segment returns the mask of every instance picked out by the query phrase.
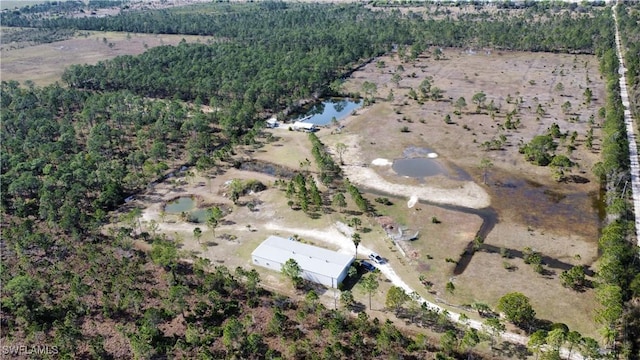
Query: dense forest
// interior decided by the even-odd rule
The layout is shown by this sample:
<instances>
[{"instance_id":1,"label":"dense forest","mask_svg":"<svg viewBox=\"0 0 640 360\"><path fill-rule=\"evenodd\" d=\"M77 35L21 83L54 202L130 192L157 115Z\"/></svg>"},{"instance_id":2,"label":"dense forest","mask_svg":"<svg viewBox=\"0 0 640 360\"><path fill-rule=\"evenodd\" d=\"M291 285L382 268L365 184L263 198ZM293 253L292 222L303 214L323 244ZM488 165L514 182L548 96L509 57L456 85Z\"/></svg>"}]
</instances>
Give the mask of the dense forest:
<instances>
[{"instance_id":1,"label":"dense forest","mask_svg":"<svg viewBox=\"0 0 640 360\"><path fill-rule=\"evenodd\" d=\"M51 16L51 12L75 11L78 4L36 6L0 14L3 25L34 27L51 31L94 30L211 35L219 39L211 44L182 44L151 49L139 56L125 56L93 65L72 66L64 74L65 87L57 84L42 88L3 81L0 88L2 120L0 138L2 234L1 301L3 341L20 339L29 344L46 342L57 348L49 357L135 358L378 358L468 357L467 351L438 348L431 339L404 335L390 323L369 320L364 314L355 319L339 311L326 309L312 296L300 303L261 289L256 271L211 266L200 260L191 265L181 263L175 244L155 235L150 253L134 251L131 244L135 223L105 235L99 231L111 212L123 204L125 198L186 163L203 169L224 165L233 153L235 145L259 142L262 119L269 114L291 110L304 100L340 92L340 79L361 63L400 46L409 60L439 46L475 47L598 54L602 73L609 80L602 162L595 168L607 188L609 223L602 229L599 299L603 306L597 314L614 352L637 360L638 307L632 303L640 294L640 277L633 242L632 208L622 200L628 198L628 149L623 130L610 7L559 7L553 12L545 5L528 4L518 13L469 13L454 17L444 14L372 10L361 4L330 5L265 2L244 4L213 4L145 12L125 11L119 15L105 18ZM638 86L637 8L622 8L620 20L628 48L627 59L634 89ZM469 335L425 309L419 316L462 338ZM207 113L200 111L202 103L219 110ZM175 331L176 323L185 324L185 330ZM94 6L107 6L107 2L94 2Z\"/></svg>"},{"instance_id":2,"label":"dense forest","mask_svg":"<svg viewBox=\"0 0 640 360\"><path fill-rule=\"evenodd\" d=\"M125 57L91 66L74 66L67 71L64 81L71 86L100 90L128 89L145 96L176 97L185 100L200 98L202 102L233 100L252 110L277 109L286 104L285 98L307 98L313 95L322 95L330 91L329 84L359 61L379 55L397 45L411 46L410 56L414 57L433 46L478 47L541 51L563 51L595 53L599 45L609 43L611 19L607 11L595 7L590 13L570 12L546 13L544 8L531 7L517 17L504 13L497 15L498 21L482 21L490 15L469 13L453 18L408 13L372 11L360 4L329 6L317 4L267 3L238 6L224 4L192 7L191 11L183 9L172 9L144 12L125 12L118 16L98 18L44 18L12 13L3 14L2 20L6 25L87 30L105 30L150 33L207 35L218 37L221 43L214 47L195 44L184 44L177 48L165 47L154 49L139 57Z\"/></svg>"}]
</instances>

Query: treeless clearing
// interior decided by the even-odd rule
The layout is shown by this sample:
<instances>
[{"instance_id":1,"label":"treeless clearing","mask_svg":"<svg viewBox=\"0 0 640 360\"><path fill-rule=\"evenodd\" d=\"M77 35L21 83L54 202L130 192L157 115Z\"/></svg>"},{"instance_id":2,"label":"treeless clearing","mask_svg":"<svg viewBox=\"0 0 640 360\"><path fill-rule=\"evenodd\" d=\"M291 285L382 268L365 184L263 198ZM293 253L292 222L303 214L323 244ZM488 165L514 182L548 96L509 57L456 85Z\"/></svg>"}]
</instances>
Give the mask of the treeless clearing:
<instances>
[{"instance_id":1,"label":"treeless clearing","mask_svg":"<svg viewBox=\"0 0 640 360\"><path fill-rule=\"evenodd\" d=\"M135 55L143 53L148 48L164 45L175 45L184 40L188 42L205 42L213 40L213 37L180 35L123 33L113 32L82 32L87 36L77 36L71 39L52 43L29 46L13 50L11 44L4 45L1 49L1 54L2 61L0 65L3 81L15 80L21 82L31 80L37 85L48 85L60 80L65 68L75 64L94 64L100 61L123 55Z\"/></svg>"}]
</instances>

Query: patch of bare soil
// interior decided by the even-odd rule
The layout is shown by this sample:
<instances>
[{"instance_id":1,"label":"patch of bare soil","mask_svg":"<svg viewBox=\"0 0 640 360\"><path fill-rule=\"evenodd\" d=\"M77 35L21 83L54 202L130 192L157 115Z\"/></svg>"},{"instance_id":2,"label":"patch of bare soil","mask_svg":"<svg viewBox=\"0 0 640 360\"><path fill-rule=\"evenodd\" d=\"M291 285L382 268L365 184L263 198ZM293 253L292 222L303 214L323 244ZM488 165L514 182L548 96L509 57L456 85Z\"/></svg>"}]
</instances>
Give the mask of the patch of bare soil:
<instances>
[{"instance_id":1,"label":"patch of bare soil","mask_svg":"<svg viewBox=\"0 0 640 360\"><path fill-rule=\"evenodd\" d=\"M393 195L410 197L414 196L420 199L436 203L456 205L473 208L482 208L490 205L490 200L486 191L475 183L470 181L464 181L457 182L446 179L438 184L415 184L415 181L407 181L408 179L398 179L398 176L385 177L379 173L392 172L388 166L383 166L376 170L361 158L363 154L358 148L358 135L350 136L345 134L339 139L347 146L348 150L343 156L345 164L343 168L344 174L350 181L363 187L385 192Z\"/></svg>"}]
</instances>

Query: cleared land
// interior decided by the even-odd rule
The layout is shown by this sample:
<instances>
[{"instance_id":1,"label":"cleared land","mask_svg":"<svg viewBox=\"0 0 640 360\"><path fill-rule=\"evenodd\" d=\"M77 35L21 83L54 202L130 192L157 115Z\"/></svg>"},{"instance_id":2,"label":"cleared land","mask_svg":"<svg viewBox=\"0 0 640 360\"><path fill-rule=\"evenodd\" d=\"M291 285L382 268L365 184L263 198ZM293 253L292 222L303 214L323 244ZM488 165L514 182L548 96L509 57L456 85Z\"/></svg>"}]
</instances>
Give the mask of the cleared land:
<instances>
[{"instance_id":1,"label":"cleared land","mask_svg":"<svg viewBox=\"0 0 640 360\"><path fill-rule=\"evenodd\" d=\"M488 184L482 188L491 195L491 205L498 213L499 221L484 241L487 248L521 250L528 247L558 261L542 275L537 274L520 258L503 259L498 251L476 253L463 273L454 277L441 257L414 262L413 272L425 272L419 268L425 263L430 265L427 275L440 280L434 282L442 287L444 278L448 278L457 286L454 294L445 296L452 302L462 304L483 301L493 305L507 291L521 291L531 298L540 318L568 324L571 328L596 337L592 317L595 304L591 290L578 294L562 287L558 278L563 269L572 265L592 266L597 258L598 219L596 204L599 194L599 184L591 171L599 156L598 110L603 104L603 85L599 77L596 57L534 53L521 53L444 49L441 61L432 56L425 57L413 64L401 63L394 57L381 58L354 74L344 87L350 91L361 91L365 81L377 84L377 103L346 122L347 126L341 134L321 138L328 146L340 142L352 144L358 163L369 164L377 158L397 159L409 147L429 148L437 152L443 164L464 169L479 185L484 181L480 162L485 157L494 164L488 171ZM557 123L562 132L578 132L575 149L569 153L563 140L558 141L557 153L566 155L577 164L567 175L575 175L587 183L559 183L553 180L551 168L530 165L518 151L519 146L544 133L553 123ZM422 230L420 239L409 246L426 255L450 239L430 234L430 214L424 212L414 220L407 216L406 227ZM419 181L398 176L390 168L370 166L357 173L373 170L388 181L410 185L456 187L455 180L432 177ZM425 77L432 77L432 85L444 90L441 101L428 100L421 104L406 97L412 87L416 91ZM486 108L478 112L471 98L480 91L486 94L486 105L493 100L497 108L493 120ZM481 143L498 139L501 134L507 138L502 150L484 152ZM506 113L516 109L520 124L515 130L499 129L506 122ZM593 116L594 145L591 151L585 144L591 116ZM456 100L463 96L467 103L459 116L454 114ZM584 102L583 93L588 86L594 93L590 104ZM402 74L397 86L391 79L396 72ZM567 102L571 102L571 111L564 111L561 106ZM450 226L455 229L462 222L454 218ZM535 113L539 103L545 111L543 115ZM444 124L446 114L451 116L452 124ZM393 101L385 100L391 90ZM398 72L398 65L402 65L405 71ZM406 125L408 132L400 132Z\"/></svg>"},{"instance_id":2,"label":"cleared land","mask_svg":"<svg viewBox=\"0 0 640 360\"><path fill-rule=\"evenodd\" d=\"M15 80L21 82L30 80L37 85L48 85L60 80L65 68L75 64L93 64L122 55L135 55L143 53L148 48L164 45L175 45L184 40L188 42L202 42L213 41L212 37L181 35L149 34L106 32L83 32L84 35L58 42L28 46L21 44L7 44L2 47L0 55L2 59L0 66L3 81Z\"/></svg>"},{"instance_id":3,"label":"cleared land","mask_svg":"<svg viewBox=\"0 0 640 360\"><path fill-rule=\"evenodd\" d=\"M600 143L597 114L605 96L594 56L443 49L441 61L426 53L414 63L402 63L394 56L382 57L355 73L343 86L346 91L363 93L362 84L366 81L377 84L376 102L341 122L345 127L339 134L328 127L317 134L332 151L337 143L347 144L344 171L351 180L378 193L366 195L382 215L389 215L399 226L421 233L417 241L402 244L406 257L390 241L378 222L362 216L363 227L372 230L362 234L363 244L390 260L397 273L425 298L450 304L454 311L467 311L459 307L479 300L494 306L498 298L508 291L521 291L530 297L540 319L565 323L586 336L598 337L591 310L596 307L592 289L578 294L561 286L558 276L565 267L580 264L592 267L597 257L598 214L593 205L599 195L599 185L591 173ZM138 198L136 205L145 207L143 229L150 232L153 219L158 225L157 231L183 241L183 249L231 268L250 265L249 253L269 234L300 235L303 240L337 250L331 239L343 235L335 224L348 221L353 215L337 211L313 219L301 212L291 210L283 191L274 187L275 176L227 168L215 174L198 174L192 179L173 179L156 186L153 191ZM58 82L65 66L78 63L93 63L120 55L141 53L148 47L187 41L209 41L200 37L95 32L86 37L2 52L2 80L33 80L37 85ZM590 181L586 183L556 183L549 168L526 163L517 148L543 132L555 121L563 132L578 132L574 151L568 155L564 141L558 139L558 153L566 154L578 165L567 172ZM268 130L279 140L258 148L248 148L238 157L267 161L300 171L303 160L312 158L307 134L278 129ZM463 181L444 175L418 180L397 175L389 166L372 166L372 160L401 158L408 147L429 148L439 154L438 161L453 173L459 168L470 176ZM407 208L410 196L433 200L433 193L445 194L442 202L477 208L489 205L498 213L498 222L484 241L486 251L476 252L462 274L454 275L455 264L446 259L457 261L480 227L480 216L423 203ZM192 195L199 198L202 206L220 205L231 211L213 233L205 224L187 224L176 215L161 216L162 204L176 197ZM268 190L241 198L241 205L251 201L257 204L253 211L246 206L235 206L225 195L225 182L232 179L258 179L268 186ZM497 248L521 251L527 246L556 262L543 275L537 274L520 257L502 258ZM409 89L417 91L425 78L442 91L442 99L418 101L408 98ZM280 275L259 269L267 286L285 292L291 289ZM486 108L477 111L471 97L482 90L486 95L485 105L492 101L497 108L492 118ZM516 109L520 124L515 130L500 130L509 112ZM497 139L502 135L507 139L501 151L484 151L480 144ZM594 114L594 150L586 149L585 138ZM485 157L494 164L488 171L488 185L484 185L480 161ZM374 302L374 309L382 309L385 293L382 288ZM390 198L394 205L380 206L373 200L382 195ZM585 104L582 96L587 86L594 92L591 104ZM456 116L454 102L464 96L467 104ZM433 285L429 292L417 279L422 273ZM204 230L199 244L192 234L195 226ZM449 280L457 287L452 295L444 290ZM333 306L333 294L324 294L324 302ZM358 301L367 302L364 295L356 291ZM397 85L392 79L396 72L401 75ZM544 115L537 114L538 103L544 108ZM443 121L447 114L451 116L451 125ZM569 100L570 112L561 108ZM431 222L432 216L441 221L438 225ZM313 163L307 170L316 172Z\"/></svg>"},{"instance_id":4,"label":"cleared land","mask_svg":"<svg viewBox=\"0 0 640 360\"><path fill-rule=\"evenodd\" d=\"M562 287L559 274L573 265L592 267L597 258L598 216L596 207L599 185L589 170L598 159L599 134L597 112L601 104L602 90L594 57L527 53L473 53L445 49L443 61L427 56L412 64L403 63L402 79L397 86L390 81L399 64L394 57L380 58L387 65L381 67L375 62L354 74L345 85L347 90L360 91L363 81L375 82L379 91L376 103L343 120L341 133L330 127L319 130L318 136L333 151L337 143L347 144L347 150L343 155L345 174L354 182L373 191L368 197L382 215L387 215L400 227L421 233L417 241L401 243L402 252L389 239L376 219L363 217L362 244L388 258L399 275L424 297L445 304L472 317L477 315L463 307L478 301L494 306L502 295L511 291L521 291L531 299L540 319L563 323L587 336L598 337L592 311L596 306L592 289L578 293ZM229 168L212 176L203 174L183 184L159 184L151 195L141 197L145 221L155 220L168 236L182 238L184 249L229 267L250 266L250 252L271 233L283 236L299 235L304 241L336 249L336 238L349 238L339 223L346 223L353 215L335 210L314 219L289 207L283 190L274 186L275 176ZM546 131L555 121L561 130L578 133L575 148L568 156L579 165L565 173L581 178L585 183L559 183L553 180L551 169L529 164L518 151L519 145ZM312 159L306 134L284 128L268 130L277 140L258 148L248 148L238 154L239 158L260 160L281 165L293 170L302 170L301 161ZM441 165L468 173L469 178L462 180L443 175L419 180L398 175L388 166L371 165L372 160L401 158L407 147L428 148L438 152ZM205 204L220 204L231 211L214 233L203 225L190 224L168 217L163 221L160 216L163 203L176 197L195 195ZM483 220L477 215L423 202L409 208L406 202L416 194L420 199L478 208L489 204L497 213L498 221L461 273L455 274L456 264L475 236ZM233 179L257 179L269 186L268 190L242 197L239 206L234 206L226 196L226 183ZM428 76L445 92L442 101L425 100L422 104L405 96L411 88L416 88ZM520 253L527 246L544 256L544 271L540 275L524 262ZM470 98L481 90L501 109L492 117L484 108L477 112ZM289 286L280 275L259 269L268 285L286 291ZM520 124L516 130L499 130L507 112L516 108ZM502 150L484 151L480 145L501 135L508 139ZM584 144L590 115L594 115L594 147L590 151ZM456 117L452 101L462 96L470 104ZM478 167L483 157L491 160L487 184L483 185L483 171ZM582 94L588 85L595 95L589 105L583 103ZM379 205L373 200L380 196L388 196L394 205ZM193 230L198 225L204 232L199 245L193 236ZM428 290L418 279L422 274L434 285ZM560 108L565 101L572 102L572 112L568 114ZM445 284L450 281L456 286L453 293L446 293ZM543 117L535 112L538 102L546 109ZM453 124L444 124L445 114L452 114ZM436 193L449 194L441 200L429 198ZM394 101L382 100L393 89ZM376 302L382 304L385 294L381 291ZM325 301L332 304L332 294L326 294ZM257 204L252 211L245 205L250 202ZM565 147L559 145L557 153L565 153ZM562 92L556 88L559 82L564 84ZM518 104L508 102L507 98L517 99ZM361 293L358 301L367 303ZM306 170L316 171L313 164ZM506 258L500 252L510 252ZM408 132L400 131L406 125Z\"/></svg>"}]
</instances>

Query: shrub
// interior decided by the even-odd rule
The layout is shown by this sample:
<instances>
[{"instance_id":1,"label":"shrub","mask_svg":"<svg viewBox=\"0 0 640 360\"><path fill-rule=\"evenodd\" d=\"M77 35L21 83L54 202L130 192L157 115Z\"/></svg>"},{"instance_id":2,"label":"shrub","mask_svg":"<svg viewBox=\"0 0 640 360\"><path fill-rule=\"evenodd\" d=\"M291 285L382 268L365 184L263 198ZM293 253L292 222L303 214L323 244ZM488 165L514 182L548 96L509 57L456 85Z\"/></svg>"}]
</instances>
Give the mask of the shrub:
<instances>
[{"instance_id":1,"label":"shrub","mask_svg":"<svg viewBox=\"0 0 640 360\"><path fill-rule=\"evenodd\" d=\"M550 164L550 166L563 167L568 168L574 165L574 164L567 156L563 155L558 155L554 156Z\"/></svg>"},{"instance_id":2,"label":"shrub","mask_svg":"<svg viewBox=\"0 0 640 360\"><path fill-rule=\"evenodd\" d=\"M583 266L574 266L569 270L563 271L560 276L561 281L563 286L576 290L580 289L585 283L585 272Z\"/></svg>"},{"instance_id":3,"label":"shrub","mask_svg":"<svg viewBox=\"0 0 640 360\"><path fill-rule=\"evenodd\" d=\"M520 153L524 154L526 160L540 166L548 166L552 159L551 151L555 150L556 146L551 135L537 135L529 143L524 145L519 149Z\"/></svg>"}]
</instances>

